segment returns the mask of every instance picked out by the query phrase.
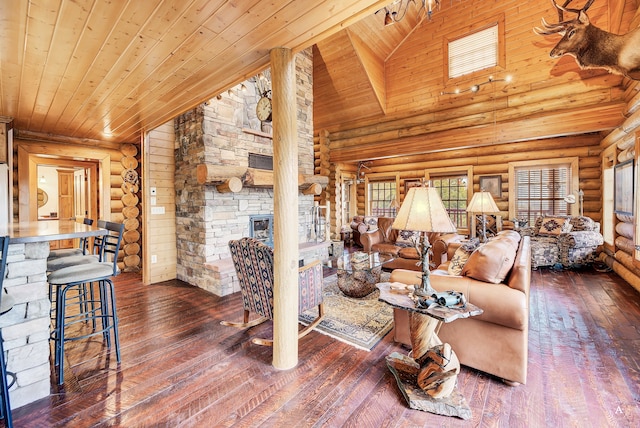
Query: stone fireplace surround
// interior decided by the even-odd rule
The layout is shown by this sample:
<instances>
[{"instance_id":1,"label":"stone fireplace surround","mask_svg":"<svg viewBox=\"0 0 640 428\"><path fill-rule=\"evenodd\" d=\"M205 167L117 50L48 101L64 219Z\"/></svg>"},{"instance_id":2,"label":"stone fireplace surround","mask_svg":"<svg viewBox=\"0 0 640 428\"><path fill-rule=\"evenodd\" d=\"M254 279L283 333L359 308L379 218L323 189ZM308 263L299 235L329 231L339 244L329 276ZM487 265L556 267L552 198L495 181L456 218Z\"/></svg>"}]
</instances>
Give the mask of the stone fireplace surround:
<instances>
[{"instance_id":1,"label":"stone fireplace surround","mask_svg":"<svg viewBox=\"0 0 640 428\"><path fill-rule=\"evenodd\" d=\"M273 145L269 135L261 131L262 127L255 117L255 104L258 98L252 83L245 80L246 93L238 86L176 118L174 123L176 139L175 151L176 167L175 175L178 278L220 296L227 295L239 290L228 246L229 240L249 236L250 215L273 215L273 188L244 187L239 193L220 193L215 186L198 184L195 167L204 162L214 165L248 167L249 153L273 156ZM299 174L310 175L314 174L313 139L312 65L311 50L309 49L296 55L296 67L298 126ZM296 228L300 245L300 258L303 263L326 258L328 242L319 243L309 242L314 201L314 196L300 193Z\"/></svg>"}]
</instances>

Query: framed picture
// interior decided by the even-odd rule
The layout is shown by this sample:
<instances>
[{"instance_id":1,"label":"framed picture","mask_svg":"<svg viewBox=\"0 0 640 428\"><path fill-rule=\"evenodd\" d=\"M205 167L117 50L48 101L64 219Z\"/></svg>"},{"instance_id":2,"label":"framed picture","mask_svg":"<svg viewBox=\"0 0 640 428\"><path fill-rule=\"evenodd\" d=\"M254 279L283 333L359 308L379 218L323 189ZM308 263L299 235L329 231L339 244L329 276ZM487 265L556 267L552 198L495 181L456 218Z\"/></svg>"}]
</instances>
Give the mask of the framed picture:
<instances>
[{"instance_id":1,"label":"framed picture","mask_svg":"<svg viewBox=\"0 0 640 428\"><path fill-rule=\"evenodd\" d=\"M404 182L404 191L405 197L407 194L409 189L415 187L419 187L422 185L423 179L421 178L418 178L414 179L405 179Z\"/></svg>"},{"instance_id":2,"label":"framed picture","mask_svg":"<svg viewBox=\"0 0 640 428\"><path fill-rule=\"evenodd\" d=\"M634 184L633 173L634 169L633 158L614 166L614 210L615 214L633 215L633 206Z\"/></svg>"},{"instance_id":3,"label":"framed picture","mask_svg":"<svg viewBox=\"0 0 640 428\"><path fill-rule=\"evenodd\" d=\"M491 193L494 198L502 198L501 185L501 175L494 175L492 176L479 176L479 185L481 190L487 191Z\"/></svg>"}]
</instances>

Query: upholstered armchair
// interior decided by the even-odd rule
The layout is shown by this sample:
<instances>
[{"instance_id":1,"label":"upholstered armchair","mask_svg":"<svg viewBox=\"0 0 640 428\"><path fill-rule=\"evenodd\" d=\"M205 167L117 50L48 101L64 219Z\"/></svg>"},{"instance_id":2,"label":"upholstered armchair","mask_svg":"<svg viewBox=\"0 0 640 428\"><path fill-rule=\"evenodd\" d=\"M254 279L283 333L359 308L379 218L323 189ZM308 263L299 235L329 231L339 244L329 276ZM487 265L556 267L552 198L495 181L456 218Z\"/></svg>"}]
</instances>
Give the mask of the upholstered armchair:
<instances>
[{"instance_id":1,"label":"upholstered armchair","mask_svg":"<svg viewBox=\"0 0 640 428\"><path fill-rule=\"evenodd\" d=\"M229 242L231 254L240 285L244 311L244 317L243 322L220 321L222 325L243 328L251 327L273 319L273 300L274 296L273 287L274 282L273 263L273 249L254 238L243 238L239 240L233 240ZM298 338L302 338L312 330L322 319L324 315L323 298L323 275L322 266L318 260L300 268L298 277L299 293L298 310L300 314L318 305L318 317L306 327L298 333ZM272 346L274 342L270 339L253 338L252 342L261 345ZM249 321L251 311L260 317Z\"/></svg>"},{"instance_id":2,"label":"upholstered armchair","mask_svg":"<svg viewBox=\"0 0 640 428\"><path fill-rule=\"evenodd\" d=\"M550 266L568 268L579 267L593 262L597 255L598 246L603 244L603 237L600 232L600 224L585 216L546 216L536 218L535 226L520 228L519 233L523 236L531 236L532 268Z\"/></svg>"}]
</instances>

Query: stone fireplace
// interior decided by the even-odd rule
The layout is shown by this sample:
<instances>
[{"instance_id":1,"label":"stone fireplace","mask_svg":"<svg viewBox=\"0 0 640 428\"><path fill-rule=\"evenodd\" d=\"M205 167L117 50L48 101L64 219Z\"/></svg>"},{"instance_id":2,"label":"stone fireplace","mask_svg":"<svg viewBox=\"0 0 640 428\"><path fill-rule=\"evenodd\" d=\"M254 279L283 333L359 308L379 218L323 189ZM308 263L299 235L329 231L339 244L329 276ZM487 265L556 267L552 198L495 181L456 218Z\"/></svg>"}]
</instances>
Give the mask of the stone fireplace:
<instances>
[{"instance_id":1,"label":"stone fireplace","mask_svg":"<svg viewBox=\"0 0 640 428\"><path fill-rule=\"evenodd\" d=\"M225 167L249 167L249 154L273 156L273 143L267 129L255 116L255 105L258 98L251 82L245 81L246 93L239 85L182 115L175 119L176 140L175 151L176 162L175 183L176 194L177 274L179 279L222 296L239 290L228 247L229 240L250 236L250 220L258 216L264 219L273 215L273 188L247 187L238 192L221 193L215 185L199 184L196 175L196 166L204 162ZM299 174L314 175L312 104L312 66L311 49L296 54L296 65L298 128ZM298 222L290 226L296 228L301 246L301 257L304 261L326 257L326 245L309 245L314 196L299 193Z\"/></svg>"}]
</instances>

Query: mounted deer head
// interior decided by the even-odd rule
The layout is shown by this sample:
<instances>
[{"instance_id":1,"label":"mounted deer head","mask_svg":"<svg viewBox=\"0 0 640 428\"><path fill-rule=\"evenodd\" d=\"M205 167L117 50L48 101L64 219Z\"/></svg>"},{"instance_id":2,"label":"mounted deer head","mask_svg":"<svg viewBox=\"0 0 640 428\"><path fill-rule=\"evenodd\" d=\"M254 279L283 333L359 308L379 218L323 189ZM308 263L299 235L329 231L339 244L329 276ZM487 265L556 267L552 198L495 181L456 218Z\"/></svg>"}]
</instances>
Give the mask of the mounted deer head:
<instances>
[{"instance_id":1,"label":"mounted deer head","mask_svg":"<svg viewBox=\"0 0 640 428\"><path fill-rule=\"evenodd\" d=\"M588 0L582 9L568 9L568 5L573 0L566 0L562 7L551 0L558 12L559 22L555 24L549 24L542 18L542 28L536 26L533 31L540 35L563 34L562 38L550 52L551 58L558 58L564 55L570 55L575 57L578 64L583 68L604 68L613 73L620 74L635 80L640 80L640 28L631 31L624 35L618 35L607 32L591 25L586 12L595 0ZM563 21L563 12L569 12L577 14L576 19Z\"/></svg>"}]
</instances>

